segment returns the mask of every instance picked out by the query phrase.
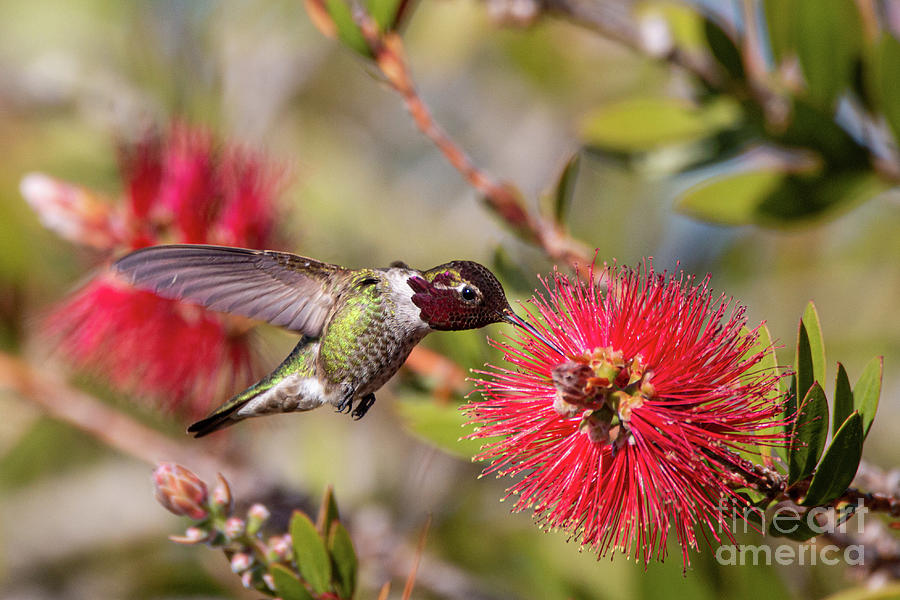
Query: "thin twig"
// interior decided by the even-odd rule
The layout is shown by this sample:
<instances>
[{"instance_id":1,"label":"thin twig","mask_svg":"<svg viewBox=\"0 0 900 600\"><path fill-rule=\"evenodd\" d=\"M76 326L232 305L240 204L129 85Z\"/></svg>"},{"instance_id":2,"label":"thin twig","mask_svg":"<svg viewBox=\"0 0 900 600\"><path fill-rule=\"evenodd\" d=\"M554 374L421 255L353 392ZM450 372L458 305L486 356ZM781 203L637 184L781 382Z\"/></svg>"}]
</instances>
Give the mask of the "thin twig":
<instances>
[{"instance_id":1,"label":"thin twig","mask_svg":"<svg viewBox=\"0 0 900 600\"><path fill-rule=\"evenodd\" d=\"M260 476L252 471L232 464L227 465L213 455L199 449L198 445L178 442L142 424L125 414L105 404L98 399L69 385L59 374L47 369L38 370L23 360L5 353L0 353L0 389L7 389L36 404L52 416L78 428L112 448L152 466L163 460L192 465L195 469L210 473L228 471L230 479L240 481L243 486L260 482Z\"/></svg>"},{"instance_id":2,"label":"thin twig","mask_svg":"<svg viewBox=\"0 0 900 600\"><path fill-rule=\"evenodd\" d=\"M522 238L540 246L550 258L574 266L584 266L593 263L593 253L582 243L568 236L560 224L550 221L528 211L524 206L521 194L513 184L498 180L475 164L472 160L446 133L436 122L427 106L417 92L407 63L402 39L394 33L383 33L369 14L358 5L354 12L354 17L382 74L403 99L407 109L419 129L441 152L450 164L462 174L470 185L481 195L487 206Z\"/></svg>"}]
</instances>

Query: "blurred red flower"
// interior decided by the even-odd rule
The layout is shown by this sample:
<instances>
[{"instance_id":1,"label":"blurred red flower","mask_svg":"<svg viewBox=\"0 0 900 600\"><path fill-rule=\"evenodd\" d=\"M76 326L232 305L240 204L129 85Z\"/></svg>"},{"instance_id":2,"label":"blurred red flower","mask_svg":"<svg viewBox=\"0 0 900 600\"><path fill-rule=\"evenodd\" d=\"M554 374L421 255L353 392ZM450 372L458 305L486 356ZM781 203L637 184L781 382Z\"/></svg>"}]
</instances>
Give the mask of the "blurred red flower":
<instances>
[{"instance_id":1,"label":"blurred red flower","mask_svg":"<svg viewBox=\"0 0 900 600\"><path fill-rule=\"evenodd\" d=\"M217 144L209 132L176 123L166 135L150 134L120 151L120 164L126 192L120 202L107 201L87 189L40 174L30 174L22 180L21 191L46 226L71 241L103 251L108 258L144 246L166 243L208 243L257 248L272 248L277 211L276 198L284 182L283 171L268 165L263 158L246 149ZM121 390L157 400L161 406L195 417L206 413L212 402L250 383L259 372L247 321L132 289L103 271L54 308L44 322L44 329L57 345L58 353L74 366L103 376Z\"/></svg>"},{"instance_id":2,"label":"blurred red flower","mask_svg":"<svg viewBox=\"0 0 900 600\"><path fill-rule=\"evenodd\" d=\"M532 509L542 527L563 529L601 556L614 549L644 562L665 557L668 534L673 530L688 566L688 548L699 549L697 531L705 538L731 537L732 514L724 514L723 507L741 515L745 501L733 490L741 449L753 451L757 445L786 445L786 437L777 426L784 425L778 391L778 374L759 368L764 352L751 353L758 336L758 328L744 335L745 309L739 305L730 310L725 297L714 299L706 278L697 283L693 277L655 273L651 265L639 269L609 268L609 289L604 294L591 276L589 283L557 274L546 286L547 294L534 299L540 319L531 319L538 330L567 354L563 356L523 330L507 343L492 342L514 368L492 367L476 385L483 398L464 407L477 429L471 438L492 438L477 458L491 462L485 472L519 479L507 492L518 497L513 510Z\"/></svg>"}]
</instances>

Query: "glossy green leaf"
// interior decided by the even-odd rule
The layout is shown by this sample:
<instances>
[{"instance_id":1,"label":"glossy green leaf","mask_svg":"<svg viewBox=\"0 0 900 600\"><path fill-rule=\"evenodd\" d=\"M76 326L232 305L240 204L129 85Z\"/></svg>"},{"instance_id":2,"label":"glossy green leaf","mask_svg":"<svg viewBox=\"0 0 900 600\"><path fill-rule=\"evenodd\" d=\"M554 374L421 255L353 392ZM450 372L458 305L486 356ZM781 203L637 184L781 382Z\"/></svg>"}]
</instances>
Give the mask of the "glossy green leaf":
<instances>
[{"instance_id":1,"label":"glossy green leaf","mask_svg":"<svg viewBox=\"0 0 900 600\"><path fill-rule=\"evenodd\" d=\"M346 0L324 0L326 10L334 23L338 39L355 51L363 56L371 58L372 54L367 42L355 21L353 17L350 5Z\"/></svg>"},{"instance_id":2,"label":"glossy green leaf","mask_svg":"<svg viewBox=\"0 0 900 600\"><path fill-rule=\"evenodd\" d=\"M290 530L294 549L294 553L300 575L308 582L315 594L322 594L329 590L331 578L331 561L324 542L311 520L304 514L298 511L294 511L290 525Z\"/></svg>"},{"instance_id":3,"label":"glossy green leaf","mask_svg":"<svg viewBox=\"0 0 900 600\"><path fill-rule=\"evenodd\" d=\"M357 581L358 562L351 538L345 527L340 522L334 522L332 527L328 546L333 562L334 569L333 573L335 586L340 598L351 598L355 592Z\"/></svg>"},{"instance_id":4,"label":"glossy green leaf","mask_svg":"<svg viewBox=\"0 0 900 600\"><path fill-rule=\"evenodd\" d=\"M850 85L854 63L860 55L863 43L861 19L855 3L847 0L795 0L795 5L793 22L797 56L807 83L807 93L810 98L824 108L832 108L837 98Z\"/></svg>"},{"instance_id":5,"label":"glossy green leaf","mask_svg":"<svg viewBox=\"0 0 900 600\"><path fill-rule=\"evenodd\" d=\"M330 535L332 524L340 519L339 514L332 486L328 485L325 490L316 521L316 528L323 539L328 539Z\"/></svg>"},{"instance_id":6,"label":"glossy green leaf","mask_svg":"<svg viewBox=\"0 0 900 600\"><path fill-rule=\"evenodd\" d=\"M875 357L867 364L853 389L854 408L858 411L862 419L863 435L867 436L873 422L878 407L882 383L883 365L883 357Z\"/></svg>"},{"instance_id":7,"label":"glossy green leaf","mask_svg":"<svg viewBox=\"0 0 900 600\"><path fill-rule=\"evenodd\" d=\"M776 63L780 63L789 54L793 52L794 48L793 22L794 6L793 0L763 0L763 7L770 48Z\"/></svg>"},{"instance_id":8,"label":"glossy green leaf","mask_svg":"<svg viewBox=\"0 0 900 600\"><path fill-rule=\"evenodd\" d=\"M751 369L742 375L742 380L746 382L752 381L761 375L761 373L770 374L778 374L778 368L776 352L771 340L771 335L766 325L762 324L758 330L758 335L755 342L744 354L744 360L748 360L762 352L762 359ZM772 456L774 448L769 445L763 445L758 449L764 456ZM750 332L745 326L742 330L742 335L748 335ZM771 428L773 433L775 428Z\"/></svg>"},{"instance_id":9,"label":"glossy green leaf","mask_svg":"<svg viewBox=\"0 0 900 600\"><path fill-rule=\"evenodd\" d=\"M672 98L652 97L648 98L636 98L605 105L589 113L581 122L581 134L587 144L601 149L628 152L644 152L675 143L684 143L704 138L721 129L733 125L740 118L740 109L735 103L724 99L698 107Z\"/></svg>"},{"instance_id":10,"label":"glossy green leaf","mask_svg":"<svg viewBox=\"0 0 900 600\"><path fill-rule=\"evenodd\" d=\"M864 437L862 418L855 410L840 427L816 471L806 495L801 504L805 506L819 506L829 503L843 494L851 483L857 471L862 454Z\"/></svg>"},{"instance_id":11,"label":"glossy green leaf","mask_svg":"<svg viewBox=\"0 0 900 600\"><path fill-rule=\"evenodd\" d=\"M817 176L804 176L787 174L777 169L767 169L728 174L711 178L685 191L676 201L676 208L687 215L701 220L727 225L755 224L774 227L789 227L840 214L886 189L885 184L867 170L831 172Z\"/></svg>"},{"instance_id":12,"label":"glossy green leaf","mask_svg":"<svg viewBox=\"0 0 900 600\"><path fill-rule=\"evenodd\" d=\"M800 542L808 540L822 533L820 525L817 529L810 526L808 513L794 514L776 512L771 520L768 531L769 535L775 537L785 537L792 540Z\"/></svg>"},{"instance_id":13,"label":"glossy green leaf","mask_svg":"<svg viewBox=\"0 0 900 600\"><path fill-rule=\"evenodd\" d=\"M798 414L792 435L789 459L789 484L793 484L809 476L814 470L824 448L828 432L828 404L823 390L817 382L813 383L798 409Z\"/></svg>"},{"instance_id":14,"label":"glossy green leaf","mask_svg":"<svg viewBox=\"0 0 900 600\"><path fill-rule=\"evenodd\" d=\"M581 152L575 154L569 159L561 172L556 184L555 190L553 196L554 203L553 208L553 213L557 223L565 223L574 197L575 187L576 182L581 163Z\"/></svg>"},{"instance_id":15,"label":"glossy green leaf","mask_svg":"<svg viewBox=\"0 0 900 600\"><path fill-rule=\"evenodd\" d=\"M776 191L785 179L785 174L777 170L763 170L724 175L709 179L689 189L680 196L676 203L676 209L687 215L705 221L726 225L742 225L756 222L757 210L762 201Z\"/></svg>"},{"instance_id":16,"label":"glossy green leaf","mask_svg":"<svg viewBox=\"0 0 900 600\"><path fill-rule=\"evenodd\" d=\"M719 64L732 79L743 80L745 76L744 67L739 48L732 38L720 25L710 18L705 18L704 23L704 32L708 46L713 56Z\"/></svg>"},{"instance_id":17,"label":"glossy green leaf","mask_svg":"<svg viewBox=\"0 0 900 600\"><path fill-rule=\"evenodd\" d=\"M884 33L875 46L873 50L870 72L871 85L881 111L892 130L896 140L900 140L900 88L897 84L900 67L900 42L891 33Z\"/></svg>"},{"instance_id":18,"label":"glossy green leaf","mask_svg":"<svg viewBox=\"0 0 900 600\"><path fill-rule=\"evenodd\" d=\"M813 302L808 302L800 321L798 333L798 341L795 356L795 371L797 375L798 391L801 396L805 394L814 382L826 382L825 348L819 318Z\"/></svg>"},{"instance_id":19,"label":"glossy green leaf","mask_svg":"<svg viewBox=\"0 0 900 600\"><path fill-rule=\"evenodd\" d=\"M779 132L772 132L773 139L784 145L805 148L820 155L826 166L836 170L845 171L852 168L865 173L869 168L868 164L869 158L867 148L862 145L843 128L836 121L832 110L823 108L801 98L794 98L786 130Z\"/></svg>"},{"instance_id":20,"label":"glossy green leaf","mask_svg":"<svg viewBox=\"0 0 900 600\"><path fill-rule=\"evenodd\" d=\"M839 361L835 385L835 393L833 413L833 435L836 435L838 430L854 409L854 403L853 396L848 376L844 367Z\"/></svg>"},{"instance_id":21,"label":"glossy green leaf","mask_svg":"<svg viewBox=\"0 0 900 600\"><path fill-rule=\"evenodd\" d=\"M412 433L448 453L465 458L472 458L487 440L473 440L462 438L471 431L463 428L468 419L454 403L440 403L429 397L420 396L413 398L403 398L394 404L406 426Z\"/></svg>"},{"instance_id":22,"label":"glossy green leaf","mask_svg":"<svg viewBox=\"0 0 900 600\"><path fill-rule=\"evenodd\" d=\"M305 587L293 573L286 567L280 564L274 564L270 566L269 571L273 578L277 595L284 600L313 600L313 597Z\"/></svg>"}]
</instances>

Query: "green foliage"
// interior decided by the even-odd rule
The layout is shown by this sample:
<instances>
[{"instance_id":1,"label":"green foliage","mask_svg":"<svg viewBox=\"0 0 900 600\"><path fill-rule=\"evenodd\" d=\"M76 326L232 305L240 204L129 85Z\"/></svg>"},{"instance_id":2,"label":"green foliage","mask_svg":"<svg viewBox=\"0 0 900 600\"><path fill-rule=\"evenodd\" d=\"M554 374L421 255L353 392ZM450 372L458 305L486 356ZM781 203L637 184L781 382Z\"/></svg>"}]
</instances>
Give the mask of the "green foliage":
<instances>
[{"instance_id":1,"label":"green foliage","mask_svg":"<svg viewBox=\"0 0 900 600\"><path fill-rule=\"evenodd\" d=\"M799 406L795 426L792 434L789 458L789 481L791 485L809 476L814 470L822 453L828 433L828 406L824 391L818 383L814 383Z\"/></svg>"},{"instance_id":2,"label":"green foliage","mask_svg":"<svg viewBox=\"0 0 900 600\"><path fill-rule=\"evenodd\" d=\"M864 436L862 426L862 420L858 412L854 411L839 428L813 477L806 495L801 504L805 506L818 506L827 504L843 494L855 476L862 454Z\"/></svg>"},{"instance_id":3,"label":"green foliage","mask_svg":"<svg viewBox=\"0 0 900 600\"><path fill-rule=\"evenodd\" d=\"M862 25L856 4L845 0L793 0L794 14L793 18L795 50L806 80L808 97L828 110L833 107L838 97L850 84L854 62L858 59L862 45Z\"/></svg>"},{"instance_id":4,"label":"green foliage","mask_svg":"<svg viewBox=\"0 0 900 600\"><path fill-rule=\"evenodd\" d=\"M798 328L797 347L795 355L794 366L797 383L798 397L804 395L812 387L813 383L825 381L825 354L824 345L819 318L814 305L811 301L805 309Z\"/></svg>"},{"instance_id":5,"label":"green foliage","mask_svg":"<svg viewBox=\"0 0 900 600\"><path fill-rule=\"evenodd\" d=\"M285 566L278 564L274 564L270 567L269 572L272 576L275 584L276 591L282 600L311 600L314 598L298 578Z\"/></svg>"},{"instance_id":6,"label":"green foliage","mask_svg":"<svg viewBox=\"0 0 900 600\"><path fill-rule=\"evenodd\" d=\"M395 405L406 426L411 432L448 453L465 458L471 458L485 442L484 440L473 440L461 438L467 432L463 427L468 419L454 402L437 403L434 399L414 396L398 400Z\"/></svg>"},{"instance_id":7,"label":"green foliage","mask_svg":"<svg viewBox=\"0 0 900 600\"><path fill-rule=\"evenodd\" d=\"M295 511L291 519L290 530L296 562L300 575L308 582L314 594L322 594L329 590L332 573L331 559L324 542L316 528L308 516L301 512Z\"/></svg>"},{"instance_id":8,"label":"green foliage","mask_svg":"<svg viewBox=\"0 0 900 600\"><path fill-rule=\"evenodd\" d=\"M331 530L328 543L328 549L332 557L333 565L334 584L339 596L343 598L351 598L355 591L357 583L357 575L358 563L354 548L349 533L341 523L335 522Z\"/></svg>"},{"instance_id":9,"label":"green foliage","mask_svg":"<svg viewBox=\"0 0 900 600\"><path fill-rule=\"evenodd\" d=\"M585 116L581 123L582 138L590 147L621 152L642 152L677 143L683 143L700 140L734 124L740 115L734 103L724 99L697 106L678 100L663 98L646 97L629 99L597 108Z\"/></svg>"},{"instance_id":10,"label":"green foliage","mask_svg":"<svg viewBox=\"0 0 900 600\"><path fill-rule=\"evenodd\" d=\"M872 425L878 406L881 390L883 370L883 357L874 357L867 365L853 389L853 406L861 414L863 433L866 437Z\"/></svg>"}]
</instances>

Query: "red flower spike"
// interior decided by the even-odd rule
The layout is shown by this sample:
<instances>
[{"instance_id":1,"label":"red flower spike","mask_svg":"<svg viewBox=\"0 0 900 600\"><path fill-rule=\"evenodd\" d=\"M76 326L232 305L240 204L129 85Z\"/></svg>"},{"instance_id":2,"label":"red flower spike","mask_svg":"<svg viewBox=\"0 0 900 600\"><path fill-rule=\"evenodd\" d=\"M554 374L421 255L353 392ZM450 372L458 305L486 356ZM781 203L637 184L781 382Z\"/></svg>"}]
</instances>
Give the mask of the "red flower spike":
<instances>
[{"instance_id":1,"label":"red flower spike","mask_svg":"<svg viewBox=\"0 0 900 600\"><path fill-rule=\"evenodd\" d=\"M158 243L214 243L257 248L271 247L277 212L275 197L283 182L281 171L246 149L219 148L209 132L175 124L166 137L150 133L135 144L119 151L126 193L123 202L116 204L98 202L90 191L37 174L27 176L22 183L22 192L48 226L69 240L114 254ZM250 383L259 372L246 321L132 289L102 274L59 304L45 320L44 329L52 337L60 353L75 366L106 377L115 388L159 400L161 406L197 417L206 413L212 403Z\"/></svg>"},{"instance_id":2,"label":"red flower spike","mask_svg":"<svg viewBox=\"0 0 900 600\"><path fill-rule=\"evenodd\" d=\"M602 294L592 275L587 283L557 274L534 301L539 318L529 315L535 328L566 353L565 358L524 329L504 343L491 341L513 368L492 367L476 385L484 399L463 406L477 428L470 438L502 438L487 444L476 458L491 462L484 472L519 478L507 493L518 497L513 510L532 509L542 527L563 529L601 556L616 549L648 564L652 558L665 559L668 534L672 531L681 546L684 566L689 566L689 547L699 551L698 532L706 539L733 538L728 526L733 517L721 509L742 509L747 504L728 483L737 467L735 450L752 450L758 445L787 445L786 435L773 427L785 424L778 395L778 374L758 369L764 353L746 356L758 338L758 329L741 336L746 319L744 306L731 308L725 297L713 298L708 277L699 282L690 276L658 274L648 265L638 269L610 268L608 292Z\"/></svg>"}]
</instances>

